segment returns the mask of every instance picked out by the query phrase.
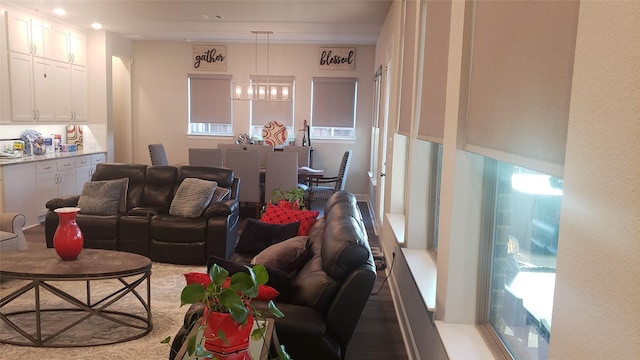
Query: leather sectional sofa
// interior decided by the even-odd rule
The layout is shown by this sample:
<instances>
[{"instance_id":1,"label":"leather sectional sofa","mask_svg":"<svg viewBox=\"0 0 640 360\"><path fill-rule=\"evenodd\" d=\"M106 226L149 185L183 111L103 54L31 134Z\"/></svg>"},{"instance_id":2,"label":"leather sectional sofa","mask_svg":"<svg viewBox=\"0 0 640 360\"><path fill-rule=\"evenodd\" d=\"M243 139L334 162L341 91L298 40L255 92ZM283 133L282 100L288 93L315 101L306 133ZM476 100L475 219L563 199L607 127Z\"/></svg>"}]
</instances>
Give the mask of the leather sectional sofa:
<instances>
[{"instance_id":1,"label":"leather sectional sofa","mask_svg":"<svg viewBox=\"0 0 640 360\"><path fill-rule=\"evenodd\" d=\"M290 294L285 302L279 297L275 299L276 306L285 314L284 318L274 320L279 342L294 359L316 360L344 359L348 345L375 283L376 277L376 269L368 241L367 233L354 195L348 192L341 191L336 193L327 201L324 212L324 216L316 221L311 228L307 245L307 260L294 274L291 280ZM170 360L174 357L192 327L198 323L204 309L204 303L198 303L191 306L185 316L184 324L173 339ZM251 254L235 254L231 259L241 264L251 258ZM266 303L254 301L253 305L267 316ZM217 264L223 267L231 261L224 261Z\"/></svg>"},{"instance_id":2,"label":"leather sectional sofa","mask_svg":"<svg viewBox=\"0 0 640 360\"><path fill-rule=\"evenodd\" d=\"M155 261L179 264L205 264L210 256L226 258L231 255L237 239L239 216L238 196L240 180L235 178L232 170L209 167L185 166L149 166L141 164L124 164L106 163L98 164L91 180L92 182L128 178L128 186L126 193L126 209L121 206L116 214L97 215L79 212L76 220L84 236L84 247L125 251L144 255ZM192 178L215 181L220 189L229 189L228 193L219 201L211 201L197 218L170 215L170 210L174 197L181 183L188 178ZM54 210L61 207L77 207L80 195L52 199L45 204L49 210L46 216L45 229L47 247L53 247L53 237L58 224L58 217Z\"/></svg>"}]
</instances>

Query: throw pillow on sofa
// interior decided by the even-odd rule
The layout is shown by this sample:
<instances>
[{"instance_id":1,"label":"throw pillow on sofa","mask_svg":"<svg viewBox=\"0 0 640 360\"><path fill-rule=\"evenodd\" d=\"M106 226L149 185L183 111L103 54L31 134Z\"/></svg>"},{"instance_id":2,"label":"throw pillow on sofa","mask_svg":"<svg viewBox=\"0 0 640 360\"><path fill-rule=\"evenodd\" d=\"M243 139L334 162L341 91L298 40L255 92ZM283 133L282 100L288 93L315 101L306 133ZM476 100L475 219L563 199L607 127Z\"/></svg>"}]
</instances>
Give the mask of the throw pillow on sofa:
<instances>
[{"instance_id":1,"label":"throw pillow on sofa","mask_svg":"<svg viewBox=\"0 0 640 360\"><path fill-rule=\"evenodd\" d=\"M319 211L305 210L296 210L272 204L267 204L267 208L260 219L263 222L273 224L278 224L295 222L299 222L300 226L297 235L302 236L308 235L312 225L313 225L319 215Z\"/></svg>"},{"instance_id":2,"label":"throw pillow on sofa","mask_svg":"<svg viewBox=\"0 0 640 360\"><path fill-rule=\"evenodd\" d=\"M90 181L85 183L77 204L82 214L98 215L115 215L119 212L122 213L126 212L126 203L128 184L129 178L98 181Z\"/></svg>"},{"instance_id":3,"label":"throw pillow on sofa","mask_svg":"<svg viewBox=\"0 0 640 360\"><path fill-rule=\"evenodd\" d=\"M175 216L193 218L198 218L211 201L217 185L216 181L211 181L195 178L185 178L180 185L171 203L169 214Z\"/></svg>"},{"instance_id":4,"label":"throw pillow on sofa","mask_svg":"<svg viewBox=\"0 0 640 360\"><path fill-rule=\"evenodd\" d=\"M293 222L285 224L273 224L265 223L255 219L247 218L244 223L242 231L235 248L236 253L243 253L256 254L268 247L272 245L293 237L298 233L300 224L297 222Z\"/></svg>"},{"instance_id":5,"label":"throw pillow on sofa","mask_svg":"<svg viewBox=\"0 0 640 360\"><path fill-rule=\"evenodd\" d=\"M297 272L309 259L308 254L309 236L297 236L273 245L265 249L254 257L251 261L251 264L262 264L266 267L276 268L288 273Z\"/></svg>"}]
</instances>

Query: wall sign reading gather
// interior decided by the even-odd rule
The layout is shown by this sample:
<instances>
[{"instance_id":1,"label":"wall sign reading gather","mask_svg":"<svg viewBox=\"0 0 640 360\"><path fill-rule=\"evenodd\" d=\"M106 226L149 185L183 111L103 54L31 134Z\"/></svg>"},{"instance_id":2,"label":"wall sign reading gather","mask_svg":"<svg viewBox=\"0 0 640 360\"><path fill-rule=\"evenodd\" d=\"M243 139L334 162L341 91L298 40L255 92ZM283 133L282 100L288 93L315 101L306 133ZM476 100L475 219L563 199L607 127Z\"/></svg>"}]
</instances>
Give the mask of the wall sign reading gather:
<instances>
[{"instance_id":1,"label":"wall sign reading gather","mask_svg":"<svg viewBox=\"0 0 640 360\"><path fill-rule=\"evenodd\" d=\"M206 44L202 45L192 45L192 55L193 69L201 71L226 71L227 57L227 53L226 46L218 45L209 45Z\"/></svg>"},{"instance_id":2,"label":"wall sign reading gather","mask_svg":"<svg viewBox=\"0 0 640 360\"><path fill-rule=\"evenodd\" d=\"M355 70L355 48L344 48L340 47L334 48L321 48L319 50L319 65L320 69L337 70Z\"/></svg>"}]
</instances>

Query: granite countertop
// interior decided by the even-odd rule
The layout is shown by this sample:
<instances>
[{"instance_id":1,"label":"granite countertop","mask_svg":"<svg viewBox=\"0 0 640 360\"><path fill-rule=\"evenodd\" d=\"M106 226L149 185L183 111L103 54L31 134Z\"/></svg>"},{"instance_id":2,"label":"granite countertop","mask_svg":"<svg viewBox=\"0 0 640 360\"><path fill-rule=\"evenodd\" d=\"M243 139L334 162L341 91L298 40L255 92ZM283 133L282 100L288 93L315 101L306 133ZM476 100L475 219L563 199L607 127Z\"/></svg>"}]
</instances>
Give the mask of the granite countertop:
<instances>
[{"instance_id":1,"label":"granite countertop","mask_svg":"<svg viewBox=\"0 0 640 360\"><path fill-rule=\"evenodd\" d=\"M11 158L6 158L4 157L0 158L0 166L18 164L41 161L63 158L71 157L75 157L85 155L89 155L99 153L104 153L105 151L96 150L92 151L82 150L84 151L68 152L57 152L49 154L41 155L26 155L21 157Z\"/></svg>"}]
</instances>

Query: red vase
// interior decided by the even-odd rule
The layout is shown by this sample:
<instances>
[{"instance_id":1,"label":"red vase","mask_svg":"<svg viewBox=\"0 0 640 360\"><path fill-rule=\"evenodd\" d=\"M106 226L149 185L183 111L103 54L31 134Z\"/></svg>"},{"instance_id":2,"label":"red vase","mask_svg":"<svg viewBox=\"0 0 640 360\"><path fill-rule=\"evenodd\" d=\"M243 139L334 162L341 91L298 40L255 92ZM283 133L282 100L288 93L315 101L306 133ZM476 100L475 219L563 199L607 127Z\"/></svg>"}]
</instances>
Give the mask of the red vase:
<instances>
[{"instance_id":1,"label":"red vase","mask_svg":"<svg viewBox=\"0 0 640 360\"><path fill-rule=\"evenodd\" d=\"M229 314L225 313L211 312L206 308L203 317L205 343L204 345L206 350L222 355L234 353L242 354L249 347L249 339L251 332L254 319L250 316L244 325L236 322ZM226 339L225 343L218 335L219 331L223 331Z\"/></svg>"},{"instance_id":2,"label":"red vase","mask_svg":"<svg viewBox=\"0 0 640 360\"><path fill-rule=\"evenodd\" d=\"M57 254L65 261L76 259L83 247L84 241L83 235L76 221L76 215L80 210L80 208L74 207L66 207L53 210L58 214L59 220L59 224L54 234L53 241L54 248Z\"/></svg>"}]
</instances>

